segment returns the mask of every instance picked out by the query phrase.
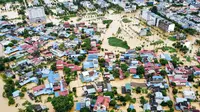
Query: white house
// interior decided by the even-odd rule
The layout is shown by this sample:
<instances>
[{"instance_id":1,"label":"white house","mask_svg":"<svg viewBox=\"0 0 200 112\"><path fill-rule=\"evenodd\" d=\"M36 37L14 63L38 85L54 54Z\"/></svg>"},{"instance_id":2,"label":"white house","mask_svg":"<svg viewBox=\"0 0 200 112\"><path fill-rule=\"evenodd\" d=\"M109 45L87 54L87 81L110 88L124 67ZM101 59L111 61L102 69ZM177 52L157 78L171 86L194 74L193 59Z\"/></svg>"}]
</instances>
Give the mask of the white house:
<instances>
[{"instance_id":1,"label":"white house","mask_svg":"<svg viewBox=\"0 0 200 112\"><path fill-rule=\"evenodd\" d=\"M196 99L195 92L193 91L188 90L184 90L183 93L184 98L194 100Z\"/></svg>"}]
</instances>

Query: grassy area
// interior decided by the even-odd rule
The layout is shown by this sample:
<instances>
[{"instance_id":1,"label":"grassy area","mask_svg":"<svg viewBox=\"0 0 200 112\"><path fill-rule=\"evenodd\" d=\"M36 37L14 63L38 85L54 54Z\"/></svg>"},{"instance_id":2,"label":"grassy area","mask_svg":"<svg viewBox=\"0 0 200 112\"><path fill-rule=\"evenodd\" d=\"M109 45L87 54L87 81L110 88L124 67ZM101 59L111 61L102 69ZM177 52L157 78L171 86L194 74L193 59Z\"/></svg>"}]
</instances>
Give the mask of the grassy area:
<instances>
[{"instance_id":1,"label":"grassy area","mask_svg":"<svg viewBox=\"0 0 200 112\"><path fill-rule=\"evenodd\" d=\"M171 53L177 52L175 48L167 46L163 46L162 49L161 47L162 51L166 52L164 51L169 51Z\"/></svg>"},{"instance_id":2,"label":"grassy area","mask_svg":"<svg viewBox=\"0 0 200 112\"><path fill-rule=\"evenodd\" d=\"M121 20L125 23L130 23L132 21L126 18L125 18Z\"/></svg>"},{"instance_id":3,"label":"grassy area","mask_svg":"<svg viewBox=\"0 0 200 112\"><path fill-rule=\"evenodd\" d=\"M187 60L185 61L191 62L191 57L189 56L185 56L183 57Z\"/></svg>"},{"instance_id":4,"label":"grassy area","mask_svg":"<svg viewBox=\"0 0 200 112\"><path fill-rule=\"evenodd\" d=\"M110 24L114 21L112 20L103 20L103 24L106 24L106 28L109 28Z\"/></svg>"},{"instance_id":5,"label":"grassy area","mask_svg":"<svg viewBox=\"0 0 200 112\"><path fill-rule=\"evenodd\" d=\"M115 37L109 37L108 40L110 46L121 47L127 49L129 49L130 48L127 43L127 42L122 40Z\"/></svg>"},{"instance_id":6,"label":"grassy area","mask_svg":"<svg viewBox=\"0 0 200 112\"><path fill-rule=\"evenodd\" d=\"M150 43L150 45L158 45L164 43L164 41L160 40Z\"/></svg>"},{"instance_id":7,"label":"grassy area","mask_svg":"<svg viewBox=\"0 0 200 112\"><path fill-rule=\"evenodd\" d=\"M177 39L172 36L171 35L168 39L172 41L177 41L175 40Z\"/></svg>"}]
</instances>

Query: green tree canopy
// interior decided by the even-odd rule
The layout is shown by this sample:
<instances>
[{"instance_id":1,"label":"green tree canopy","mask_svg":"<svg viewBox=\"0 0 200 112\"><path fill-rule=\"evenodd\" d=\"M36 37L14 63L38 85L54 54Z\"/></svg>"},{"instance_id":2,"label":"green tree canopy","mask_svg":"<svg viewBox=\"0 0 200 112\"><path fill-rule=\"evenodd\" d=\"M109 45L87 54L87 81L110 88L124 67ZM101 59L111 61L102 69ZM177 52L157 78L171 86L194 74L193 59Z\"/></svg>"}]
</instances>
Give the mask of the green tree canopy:
<instances>
[{"instance_id":1,"label":"green tree canopy","mask_svg":"<svg viewBox=\"0 0 200 112\"><path fill-rule=\"evenodd\" d=\"M51 103L52 103L53 106L56 111L57 112L69 112L74 105L73 96L74 95L70 94L67 96L63 96L55 97L53 98Z\"/></svg>"}]
</instances>

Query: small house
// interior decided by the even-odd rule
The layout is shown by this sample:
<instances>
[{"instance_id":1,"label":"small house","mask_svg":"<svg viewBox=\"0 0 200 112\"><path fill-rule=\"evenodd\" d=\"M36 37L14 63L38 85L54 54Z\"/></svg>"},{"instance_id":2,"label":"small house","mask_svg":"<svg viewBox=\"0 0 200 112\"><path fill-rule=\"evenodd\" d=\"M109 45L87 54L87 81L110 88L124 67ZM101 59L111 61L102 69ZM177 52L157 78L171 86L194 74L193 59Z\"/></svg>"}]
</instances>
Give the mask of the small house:
<instances>
[{"instance_id":1,"label":"small house","mask_svg":"<svg viewBox=\"0 0 200 112\"><path fill-rule=\"evenodd\" d=\"M192 100L195 100L196 99L195 92L193 91L188 90L184 90L183 93L184 98Z\"/></svg>"}]
</instances>

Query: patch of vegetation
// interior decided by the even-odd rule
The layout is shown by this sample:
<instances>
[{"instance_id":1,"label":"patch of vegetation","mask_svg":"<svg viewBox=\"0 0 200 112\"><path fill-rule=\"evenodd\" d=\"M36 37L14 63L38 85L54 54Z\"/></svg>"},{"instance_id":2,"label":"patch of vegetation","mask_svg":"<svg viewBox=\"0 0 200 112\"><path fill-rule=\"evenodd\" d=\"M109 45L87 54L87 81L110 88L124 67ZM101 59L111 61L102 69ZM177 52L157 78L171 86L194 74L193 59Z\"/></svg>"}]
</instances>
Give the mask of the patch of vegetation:
<instances>
[{"instance_id":1,"label":"patch of vegetation","mask_svg":"<svg viewBox=\"0 0 200 112\"><path fill-rule=\"evenodd\" d=\"M121 47L127 49L129 49L130 48L127 43L127 42L122 40L115 37L109 37L108 40L109 45L117 47Z\"/></svg>"},{"instance_id":2,"label":"patch of vegetation","mask_svg":"<svg viewBox=\"0 0 200 112\"><path fill-rule=\"evenodd\" d=\"M11 2L16 2L23 3L23 0L0 0L0 4L5 4Z\"/></svg>"},{"instance_id":3,"label":"patch of vegetation","mask_svg":"<svg viewBox=\"0 0 200 112\"><path fill-rule=\"evenodd\" d=\"M172 41L177 41L175 40L177 39L172 36L168 37L168 39Z\"/></svg>"},{"instance_id":4,"label":"patch of vegetation","mask_svg":"<svg viewBox=\"0 0 200 112\"><path fill-rule=\"evenodd\" d=\"M169 51L171 53L177 52L175 48L167 46L163 46L162 49L161 47L162 51L166 52L164 51Z\"/></svg>"},{"instance_id":5,"label":"patch of vegetation","mask_svg":"<svg viewBox=\"0 0 200 112\"><path fill-rule=\"evenodd\" d=\"M186 46L179 42L174 43L172 45L176 48L178 49L185 54L186 53L190 50L186 47Z\"/></svg>"},{"instance_id":6,"label":"patch of vegetation","mask_svg":"<svg viewBox=\"0 0 200 112\"><path fill-rule=\"evenodd\" d=\"M191 57L189 56L185 56L183 57L187 60L185 61L191 62Z\"/></svg>"},{"instance_id":7,"label":"patch of vegetation","mask_svg":"<svg viewBox=\"0 0 200 112\"><path fill-rule=\"evenodd\" d=\"M114 21L112 20L103 20L103 24L106 24L106 28L109 28L110 24Z\"/></svg>"},{"instance_id":8,"label":"patch of vegetation","mask_svg":"<svg viewBox=\"0 0 200 112\"><path fill-rule=\"evenodd\" d=\"M54 108L57 112L65 112L71 110L71 109L74 105L73 95L71 94L67 95L69 96L63 96L55 97L51 100L53 101L51 102Z\"/></svg>"},{"instance_id":9,"label":"patch of vegetation","mask_svg":"<svg viewBox=\"0 0 200 112\"><path fill-rule=\"evenodd\" d=\"M125 23L130 23L132 21L126 18L125 18L121 20Z\"/></svg>"},{"instance_id":10,"label":"patch of vegetation","mask_svg":"<svg viewBox=\"0 0 200 112\"><path fill-rule=\"evenodd\" d=\"M149 44L151 45L156 45L163 44L165 42L161 40L159 40L151 43Z\"/></svg>"}]
</instances>

